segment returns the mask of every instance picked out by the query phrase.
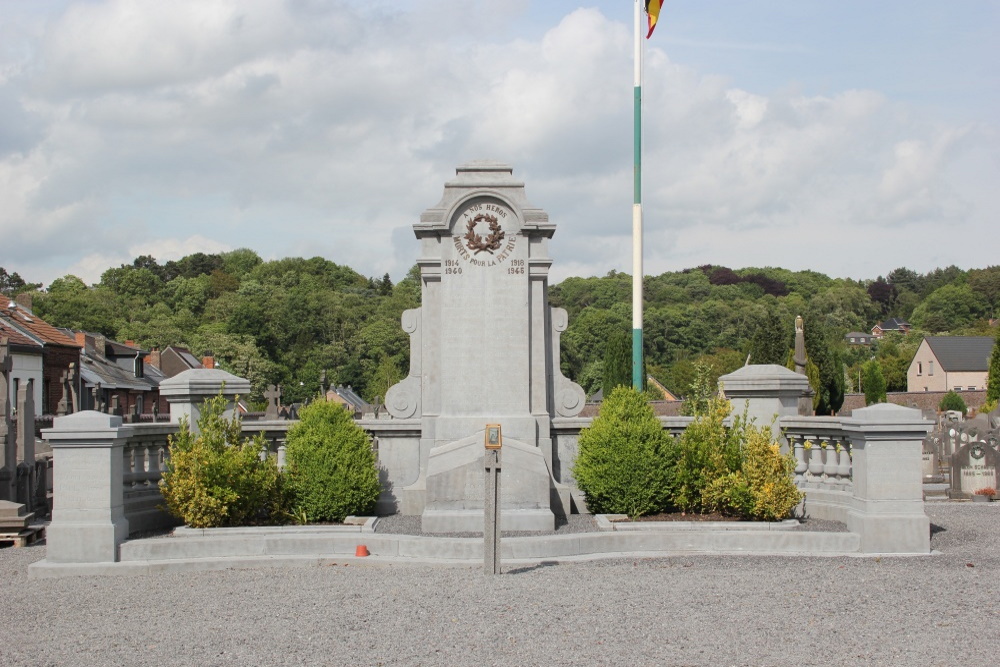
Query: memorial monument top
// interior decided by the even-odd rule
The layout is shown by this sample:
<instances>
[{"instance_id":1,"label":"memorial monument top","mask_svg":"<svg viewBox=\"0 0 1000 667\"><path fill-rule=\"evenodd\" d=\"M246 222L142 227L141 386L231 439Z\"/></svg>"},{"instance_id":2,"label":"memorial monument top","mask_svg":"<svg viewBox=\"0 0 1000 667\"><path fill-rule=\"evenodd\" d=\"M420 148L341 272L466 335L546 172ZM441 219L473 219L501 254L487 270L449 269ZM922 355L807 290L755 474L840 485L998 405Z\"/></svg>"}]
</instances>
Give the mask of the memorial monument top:
<instances>
[{"instance_id":1,"label":"memorial monument top","mask_svg":"<svg viewBox=\"0 0 1000 667\"><path fill-rule=\"evenodd\" d=\"M585 404L584 390L563 376L559 366L559 334L567 328L567 312L548 305L549 241L556 230L547 213L527 200L523 182L514 178L511 166L491 161L477 161L458 167L455 178L446 183L440 202L423 212L413 229L421 247L417 262L421 272L422 306L405 312L401 321L411 340L410 375L387 392L386 408L395 419L421 419L421 478L414 491L427 479L427 507L476 510L477 523L482 521L482 490L476 499L460 470L472 462L482 480L482 433L486 423L499 423L512 447L507 464L510 471L504 506L525 509L525 497L512 501L516 494L532 489L528 503L551 516L548 499L552 461L551 418L577 416ZM519 487L517 443L523 444L525 471ZM432 473L446 481L443 487L430 479ZM460 443L479 443L475 453Z\"/></svg>"}]
</instances>

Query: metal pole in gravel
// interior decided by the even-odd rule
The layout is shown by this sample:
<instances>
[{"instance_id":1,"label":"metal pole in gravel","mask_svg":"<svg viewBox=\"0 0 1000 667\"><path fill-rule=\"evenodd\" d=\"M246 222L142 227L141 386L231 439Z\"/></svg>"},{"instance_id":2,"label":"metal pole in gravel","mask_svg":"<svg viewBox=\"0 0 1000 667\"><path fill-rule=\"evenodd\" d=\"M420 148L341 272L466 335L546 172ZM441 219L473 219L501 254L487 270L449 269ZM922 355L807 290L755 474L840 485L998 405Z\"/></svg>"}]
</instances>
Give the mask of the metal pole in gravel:
<instances>
[{"instance_id":1,"label":"metal pole in gravel","mask_svg":"<svg viewBox=\"0 0 1000 667\"><path fill-rule=\"evenodd\" d=\"M500 508L500 486L501 452L502 440L499 425L487 425L485 437L485 448L484 541L484 573L489 574L501 574L500 549L500 529L501 525Z\"/></svg>"}]
</instances>

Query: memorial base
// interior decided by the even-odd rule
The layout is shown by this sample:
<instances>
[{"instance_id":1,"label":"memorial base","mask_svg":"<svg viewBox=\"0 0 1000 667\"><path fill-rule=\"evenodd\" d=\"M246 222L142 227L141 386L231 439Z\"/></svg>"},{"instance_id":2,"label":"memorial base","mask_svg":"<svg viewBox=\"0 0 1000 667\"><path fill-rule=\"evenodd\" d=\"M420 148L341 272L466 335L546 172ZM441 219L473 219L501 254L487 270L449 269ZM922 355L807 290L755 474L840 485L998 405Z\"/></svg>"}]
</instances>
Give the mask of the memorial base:
<instances>
[{"instance_id":1,"label":"memorial base","mask_svg":"<svg viewBox=\"0 0 1000 667\"><path fill-rule=\"evenodd\" d=\"M462 510L424 510L421 520L421 528L424 533L468 533L483 534L484 518L483 508ZM501 510L501 531L553 531L555 527L555 515L547 509Z\"/></svg>"}]
</instances>

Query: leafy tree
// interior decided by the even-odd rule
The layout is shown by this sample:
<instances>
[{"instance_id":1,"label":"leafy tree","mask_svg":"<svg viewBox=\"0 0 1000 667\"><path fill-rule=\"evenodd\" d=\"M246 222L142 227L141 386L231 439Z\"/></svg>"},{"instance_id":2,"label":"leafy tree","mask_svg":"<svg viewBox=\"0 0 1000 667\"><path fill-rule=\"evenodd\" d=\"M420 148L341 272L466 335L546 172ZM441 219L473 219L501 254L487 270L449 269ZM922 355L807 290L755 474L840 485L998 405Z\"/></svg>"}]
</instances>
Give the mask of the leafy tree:
<instances>
[{"instance_id":1,"label":"leafy tree","mask_svg":"<svg viewBox=\"0 0 1000 667\"><path fill-rule=\"evenodd\" d=\"M374 508L381 490L375 455L370 437L354 421L350 413L337 402L316 401L301 409L300 420L289 429L287 437L287 474L297 513L302 512L311 522L342 522L346 516L369 514Z\"/></svg>"},{"instance_id":2,"label":"leafy tree","mask_svg":"<svg viewBox=\"0 0 1000 667\"><path fill-rule=\"evenodd\" d=\"M887 401L886 383L885 378L882 373L881 367L878 361L873 359L865 363L863 367L863 381L862 385L864 390L866 405L871 405L877 403L883 403Z\"/></svg>"},{"instance_id":3,"label":"leafy tree","mask_svg":"<svg viewBox=\"0 0 1000 667\"><path fill-rule=\"evenodd\" d=\"M17 272L9 273L2 267L0 267L0 294L9 297L13 297L21 293L36 290L41 287L41 283L26 283Z\"/></svg>"},{"instance_id":4,"label":"leafy tree","mask_svg":"<svg viewBox=\"0 0 1000 667\"><path fill-rule=\"evenodd\" d=\"M1000 334L998 332L990 358L987 384L986 401L995 404L1000 402Z\"/></svg>"},{"instance_id":5,"label":"leafy tree","mask_svg":"<svg viewBox=\"0 0 1000 667\"><path fill-rule=\"evenodd\" d=\"M967 406L964 400L959 394L954 391L950 391L942 397L938 407L939 411L959 411L964 415L967 413Z\"/></svg>"},{"instance_id":6,"label":"leafy tree","mask_svg":"<svg viewBox=\"0 0 1000 667\"><path fill-rule=\"evenodd\" d=\"M919 328L933 332L946 332L969 324L986 313L986 303L967 285L947 284L935 290L916 307L911 316L912 323Z\"/></svg>"},{"instance_id":7,"label":"leafy tree","mask_svg":"<svg viewBox=\"0 0 1000 667\"><path fill-rule=\"evenodd\" d=\"M968 284L971 290L977 295L988 305L990 318L995 318L1000 307L1000 266L992 266L985 269L970 271L968 275Z\"/></svg>"},{"instance_id":8,"label":"leafy tree","mask_svg":"<svg viewBox=\"0 0 1000 667\"><path fill-rule=\"evenodd\" d=\"M584 493L589 511L595 513L620 513L635 517L664 510L669 488L669 466L668 451L670 440L643 394L628 386L618 386L604 399L598 415L589 427L582 430L579 440L579 453L573 467L573 474L578 486Z\"/></svg>"}]
</instances>

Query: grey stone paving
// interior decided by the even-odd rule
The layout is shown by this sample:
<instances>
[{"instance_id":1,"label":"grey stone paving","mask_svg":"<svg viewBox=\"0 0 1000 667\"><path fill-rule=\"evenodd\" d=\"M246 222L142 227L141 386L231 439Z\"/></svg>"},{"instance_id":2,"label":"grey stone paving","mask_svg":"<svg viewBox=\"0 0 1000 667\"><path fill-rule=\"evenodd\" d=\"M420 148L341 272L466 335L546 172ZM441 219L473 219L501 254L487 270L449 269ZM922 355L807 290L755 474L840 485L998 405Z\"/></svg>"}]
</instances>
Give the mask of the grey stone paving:
<instances>
[{"instance_id":1,"label":"grey stone paving","mask_svg":"<svg viewBox=\"0 0 1000 667\"><path fill-rule=\"evenodd\" d=\"M819 558L739 556L691 556L510 567L502 577L485 577L479 567L371 564L364 561L310 568L241 570L128 577L27 580L27 564L44 557L44 546L0 550L0 594L5 612L0 628L0 665L604 665L854 665L993 665L1000 646L1000 504L928 503L936 556L887 558L855 557Z\"/></svg>"}]
</instances>

